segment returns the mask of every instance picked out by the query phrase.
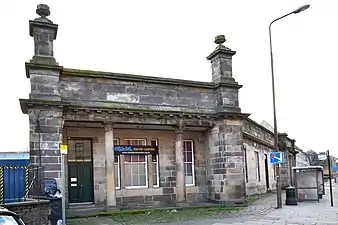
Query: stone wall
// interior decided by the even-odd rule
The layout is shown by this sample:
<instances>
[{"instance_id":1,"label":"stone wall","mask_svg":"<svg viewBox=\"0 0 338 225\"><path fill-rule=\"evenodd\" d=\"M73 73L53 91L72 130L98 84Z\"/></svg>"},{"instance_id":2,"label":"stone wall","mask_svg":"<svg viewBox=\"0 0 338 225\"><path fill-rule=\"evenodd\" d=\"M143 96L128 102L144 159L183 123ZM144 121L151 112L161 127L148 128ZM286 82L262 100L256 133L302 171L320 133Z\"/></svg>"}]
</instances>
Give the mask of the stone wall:
<instances>
[{"instance_id":1,"label":"stone wall","mask_svg":"<svg viewBox=\"0 0 338 225\"><path fill-rule=\"evenodd\" d=\"M221 121L209 132L209 151L208 174L208 198L212 201L228 205L228 204L243 203L245 194L244 172L243 139L241 127L242 127L242 120L237 120L227 120Z\"/></svg>"},{"instance_id":2,"label":"stone wall","mask_svg":"<svg viewBox=\"0 0 338 225\"><path fill-rule=\"evenodd\" d=\"M39 201L35 200L31 200L29 201L5 204L4 207L18 214L22 219L25 223L27 225L49 225L49 218L50 212L51 210L49 201L45 200L41 200Z\"/></svg>"},{"instance_id":3,"label":"stone wall","mask_svg":"<svg viewBox=\"0 0 338 225\"><path fill-rule=\"evenodd\" d=\"M274 151L274 138L272 132L266 129L262 126L248 118L244 123L243 129L244 137L244 143L246 160L246 164L247 168L245 169L246 175L246 195L252 195L266 193L268 190L267 186L266 171L267 168L269 180L268 178L269 189L272 190L276 189L276 169L274 165L270 164L268 159L268 167L266 168L265 162L266 156L269 160L269 153ZM257 164L257 158L256 153L258 156L259 161Z\"/></svg>"},{"instance_id":4,"label":"stone wall","mask_svg":"<svg viewBox=\"0 0 338 225\"><path fill-rule=\"evenodd\" d=\"M93 105L93 106L131 108L141 108L159 110L186 111L203 112L211 112L214 110L215 100L213 85L205 82L177 81L170 85L170 81L175 79L169 79L135 76L137 75L128 75L107 73L106 78L101 77L96 79L89 77L84 71L76 72L68 69L64 69L60 84L60 92L62 97L65 101L74 102L81 105L85 102L88 106ZM102 73L93 71L89 73L93 76L98 75L102 76Z\"/></svg>"},{"instance_id":5,"label":"stone wall","mask_svg":"<svg viewBox=\"0 0 338 225\"><path fill-rule=\"evenodd\" d=\"M61 157L59 149L59 146L62 140L62 112L60 109L44 108L39 109L29 110L30 132L30 163L34 165L40 165L40 159L39 155L41 150L41 163L44 168L46 178L54 178L59 179L61 176ZM60 182L57 183L60 185Z\"/></svg>"},{"instance_id":6,"label":"stone wall","mask_svg":"<svg viewBox=\"0 0 338 225\"><path fill-rule=\"evenodd\" d=\"M280 172L281 182L281 186L283 189L291 185L293 185L293 174L292 167L296 167L296 157L295 144L295 140L289 138L287 134L285 133L280 133L279 136L279 147L280 151L284 151L285 157L284 163L281 164Z\"/></svg>"}]
</instances>

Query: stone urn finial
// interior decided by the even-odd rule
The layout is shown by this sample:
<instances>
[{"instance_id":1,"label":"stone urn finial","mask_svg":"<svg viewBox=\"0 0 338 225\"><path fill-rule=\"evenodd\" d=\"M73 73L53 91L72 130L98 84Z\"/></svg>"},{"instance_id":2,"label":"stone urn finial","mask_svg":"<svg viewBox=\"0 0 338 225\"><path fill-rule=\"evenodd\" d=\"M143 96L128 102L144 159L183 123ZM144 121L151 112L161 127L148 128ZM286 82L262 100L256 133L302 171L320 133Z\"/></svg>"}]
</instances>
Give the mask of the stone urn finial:
<instances>
[{"instance_id":1,"label":"stone urn finial","mask_svg":"<svg viewBox=\"0 0 338 225\"><path fill-rule=\"evenodd\" d=\"M224 44L226 40L224 35L219 35L215 37L215 41L214 42L219 45L223 45Z\"/></svg>"},{"instance_id":2,"label":"stone urn finial","mask_svg":"<svg viewBox=\"0 0 338 225\"><path fill-rule=\"evenodd\" d=\"M44 18L50 15L50 9L48 5L44 4L39 4L37 7L36 12L38 15Z\"/></svg>"}]
</instances>

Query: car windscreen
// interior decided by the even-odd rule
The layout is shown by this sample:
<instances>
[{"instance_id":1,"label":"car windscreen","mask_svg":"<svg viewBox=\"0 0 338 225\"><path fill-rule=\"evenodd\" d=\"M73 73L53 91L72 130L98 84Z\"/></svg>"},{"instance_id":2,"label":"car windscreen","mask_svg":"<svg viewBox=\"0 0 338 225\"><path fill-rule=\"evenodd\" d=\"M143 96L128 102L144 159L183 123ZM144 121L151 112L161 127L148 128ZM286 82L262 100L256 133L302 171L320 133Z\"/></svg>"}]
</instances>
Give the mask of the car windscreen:
<instances>
[{"instance_id":1,"label":"car windscreen","mask_svg":"<svg viewBox=\"0 0 338 225\"><path fill-rule=\"evenodd\" d=\"M13 216L7 215L0 215L0 224L3 225L17 225L19 224Z\"/></svg>"}]
</instances>

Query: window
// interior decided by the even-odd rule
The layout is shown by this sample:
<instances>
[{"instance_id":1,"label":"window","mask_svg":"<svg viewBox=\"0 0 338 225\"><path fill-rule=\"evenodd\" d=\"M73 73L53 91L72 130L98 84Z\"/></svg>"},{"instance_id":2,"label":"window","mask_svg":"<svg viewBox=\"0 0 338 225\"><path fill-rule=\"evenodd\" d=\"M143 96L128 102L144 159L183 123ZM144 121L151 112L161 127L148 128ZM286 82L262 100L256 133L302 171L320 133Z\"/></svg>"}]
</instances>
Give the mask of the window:
<instances>
[{"instance_id":1,"label":"window","mask_svg":"<svg viewBox=\"0 0 338 225\"><path fill-rule=\"evenodd\" d=\"M124 164L125 168L125 184L126 188L148 187L147 160L147 156L145 155L125 155L124 158L125 160ZM125 139L124 142L127 145L146 145L146 140L144 139Z\"/></svg>"},{"instance_id":2,"label":"window","mask_svg":"<svg viewBox=\"0 0 338 225\"><path fill-rule=\"evenodd\" d=\"M183 142L183 151L184 159L185 177L185 182L186 186L194 186L195 184L194 164L194 150L193 141L191 140L186 140L184 141Z\"/></svg>"},{"instance_id":3,"label":"window","mask_svg":"<svg viewBox=\"0 0 338 225\"><path fill-rule=\"evenodd\" d=\"M120 189L120 168L119 155L114 155L114 161L115 171L114 169L115 175L115 185L116 189ZM115 138L114 139L114 146L117 145L119 145L119 139Z\"/></svg>"},{"instance_id":4,"label":"window","mask_svg":"<svg viewBox=\"0 0 338 225\"><path fill-rule=\"evenodd\" d=\"M247 152L245 148L243 149L244 155L244 162L245 166L244 164L245 174L245 181L248 182L248 169L247 156Z\"/></svg>"},{"instance_id":5,"label":"window","mask_svg":"<svg viewBox=\"0 0 338 225\"><path fill-rule=\"evenodd\" d=\"M124 141L125 145L134 145L145 146L146 144L146 139L125 139Z\"/></svg>"},{"instance_id":6,"label":"window","mask_svg":"<svg viewBox=\"0 0 338 225\"><path fill-rule=\"evenodd\" d=\"M145 187L147 187L147 159L146 155L125 155L125 182L126 188Z\"/></svg>"},{"instance_id":7,"label":"window","mask_svg":"<svg viewBox=\"0 0 338 225\"><path fill-rule=\"evenodd\" d=\"M159 187L159 162L158 164L159 160L159 156L158 154L156 155L152 155L152 166L151 170L152 168L153 178L153 187ZM155 140L151 140L151 146L158 146L158 142L157 139L153 139Z\"/></svg>"},{"instance_id":8,"label":"window","mask_svg":"<svg viewBox=\"0 0 338 225\"><path fill-rule=\"evenodd\" d=\"M260 181L260 166L259 157L259 153L257 152L255 152L256 167L256 177L257 181Z\"/></svg>"}]
</instances>

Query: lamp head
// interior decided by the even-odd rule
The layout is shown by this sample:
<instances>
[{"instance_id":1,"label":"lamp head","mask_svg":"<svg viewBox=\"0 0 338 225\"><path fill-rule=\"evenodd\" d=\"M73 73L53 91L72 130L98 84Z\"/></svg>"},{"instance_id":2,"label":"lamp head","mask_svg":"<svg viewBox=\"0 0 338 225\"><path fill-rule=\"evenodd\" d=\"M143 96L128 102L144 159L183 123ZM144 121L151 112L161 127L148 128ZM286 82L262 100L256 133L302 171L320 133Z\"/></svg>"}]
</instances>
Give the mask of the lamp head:
<instances>
[{"instance_id":1,"label":"lamp head","mask_svg":"<svg viewBox=\"0 0 338 225\"><path fill-rule=\"evenodd\" d=\"M305 5L303 6L302 6L292 12L295 14L297 14L308 9L310 6L311 5Z\"/></svg>"}]
</instances>

